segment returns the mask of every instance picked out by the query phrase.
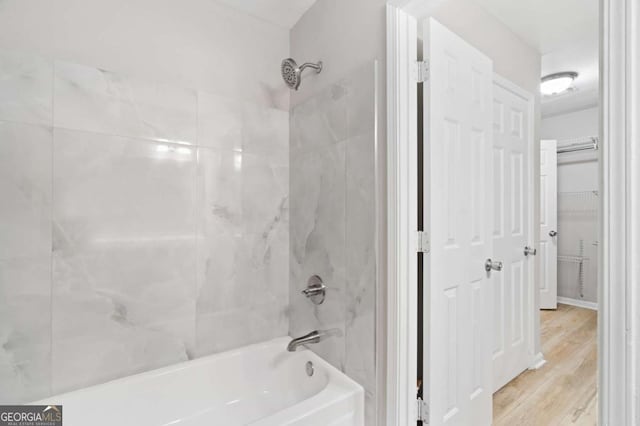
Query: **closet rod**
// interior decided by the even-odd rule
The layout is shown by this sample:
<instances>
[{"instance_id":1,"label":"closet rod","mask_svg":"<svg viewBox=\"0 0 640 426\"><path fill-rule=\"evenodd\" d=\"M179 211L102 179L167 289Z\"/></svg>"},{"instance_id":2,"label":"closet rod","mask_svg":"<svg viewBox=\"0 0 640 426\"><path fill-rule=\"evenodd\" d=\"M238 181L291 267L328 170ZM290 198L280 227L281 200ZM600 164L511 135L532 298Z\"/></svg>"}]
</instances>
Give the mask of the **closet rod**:
<instances>
[{"instance_id":1,"label":"closet rod","mask_svg":"<svg viewBox=\"0 0 640 426\"><path fill-rule=\"evenodd\" d=\"M557 147L557 154L564 153L581 151L590 150L598 150L598 139L599 138L595 137L588 138L588 142L574 143L567 145Z\"/></svg>"}]
</instances>

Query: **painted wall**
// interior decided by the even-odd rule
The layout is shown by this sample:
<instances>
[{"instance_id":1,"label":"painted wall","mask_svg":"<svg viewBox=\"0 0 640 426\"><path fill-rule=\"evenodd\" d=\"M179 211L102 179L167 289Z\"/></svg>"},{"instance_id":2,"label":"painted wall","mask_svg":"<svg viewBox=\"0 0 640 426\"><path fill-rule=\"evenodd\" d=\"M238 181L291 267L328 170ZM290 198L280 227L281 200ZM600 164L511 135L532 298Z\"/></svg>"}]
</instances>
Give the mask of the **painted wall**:
<instances>
[{"instance_id":1,"label":"painted wall","mask_svg":"<svg viewBox=\"0 0 640 426\"><path fill-rule=\"evenodd\" d=\"M542 118L540 131L542 139L565 139L586 136L597 136L599 132L599 111L597 107ZM598 190L598 165L596 153L588 154L567 154L559 156L558 179L558 192Z\"/></svg>"},{"instance_id":2,"label":"painted wall","mask_svg":"<svg viewBox=\"0 0 640 426\"><path fill-rule=\"evenodd\" d=\"M591 195L591 191L598 191L598 160L596 151L560 154L558 158L558 249L559 253L558 274L558 296L590 302L597 302L597 244L598 236L597 198ZM599 132L599 107L597 107L542 118L541 131L542 138L559 140L585 136L597 136ZM582 266L572 258L579 255L587 257Z\"/></svg>"},{"instance_id":3,"label":"painted wall","mask_svg":"<svg viewBox=\"0 0 640 426\"><path fill-rule=\"evenodd\" d=\"M0 286L0 403L24 402L270 338L288 334L288 233L289 155L288 94L279 75L280 60L288 55L288 31L205 0L169 1L6 0L0 3Z\"/></svg>"},{"instance_id":4,"label":"painted wall","mask_svg":"<svg viewBox=\"0 0 640 426\"><path fill-rule=\"evenodd\" d=\"M542 117L540 132L540 137L544 139L562 139L583 136L599 135L599 109L596 105L595 107L588 108L557 115L545 116Z\"/></svg>"},{"instance_id":5,"label":"painted wall","mask_svg":"<svg viewBox=\"0 0 640 426\"><path fill-rule=\"evenodd\" d=\"M347 2L336 0L318 0L294 27L291 32L291 52L293 57L301 61L323 60L326 66L321 75L305 79L301 90L292 94L291 101L293 109L308 99L318 95L354 70L360 69L363 64L377 60L379 64L377 103L377 133L380 147L377 153L381 180L385 183L386 93L386 26L385 14L386 0L355 0ZM516 37L511 31L474 3L464 0L436 1L431 13L440 21L493 59L496 71L537 96L540 73L540 54ZM384 379L384 349L379 347L376 360L378 368L376 396L368 390L369 413L374 400L384 401L384 389L380 384ZM385 264L378 265L379 295L385 295ZM537 142L540 112L538 98L535 109ZM385 218L379 216L378 221L383 225L377 230L382 236L386 235ZM539 221L539 200L536 196L534 224ZM385 339L383 327L378 327L377 339L384 344ZM376 300L376 304L384 314L385 297ZM336 346L332 359L340 359L342 346ZM376 151L372 140L367 149L371 155ZM534 159L534 170L539 170L539 154ZM535 177L535 194L537 194L539 177ZM384 205L387 201L381 197L375 201ZM383 411L383 404L379 404L376 409ZM292 287L302 283L291 283ZM534 150L538 154L538 145ZM384 237L380 240L384 245Z\"/></svg>"},{"instance_id":6,"label":"painted wall","mask_svg":"<svg viewBox=\"0 0 640 426\"><path fill-rule=\"evenodd\" d=\"M493 60L494 71L528 91L539 97L539 84L541 60L540 53L535 49L528 45L507 27L474 2L466 0L448 0L444 1L436 1L430 14L432 16Z\"/></svg>"}]
</instances>

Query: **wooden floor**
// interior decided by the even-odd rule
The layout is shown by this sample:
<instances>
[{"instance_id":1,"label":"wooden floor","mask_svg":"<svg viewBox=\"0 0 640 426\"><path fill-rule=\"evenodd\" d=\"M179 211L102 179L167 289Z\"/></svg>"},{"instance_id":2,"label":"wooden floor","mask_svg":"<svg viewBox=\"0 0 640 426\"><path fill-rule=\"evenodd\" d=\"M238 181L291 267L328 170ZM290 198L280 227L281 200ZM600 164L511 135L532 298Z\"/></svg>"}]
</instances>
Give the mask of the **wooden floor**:
<instances>
[{"instance_id":1,"label":"wooden floor","mask_svg":"<svg viewBox=\"0 0 640 426\"><path fill-rule=\"evenodd\" d=\"M593 426L597 424L597 317L596 311L565 305L558 305L557 311L541 311L541 338L543 353L547 362L540 370L526 371L494 394L493 402L494 410L494 425L514 426L583 425Z\"/></svg>"}]
</instances>

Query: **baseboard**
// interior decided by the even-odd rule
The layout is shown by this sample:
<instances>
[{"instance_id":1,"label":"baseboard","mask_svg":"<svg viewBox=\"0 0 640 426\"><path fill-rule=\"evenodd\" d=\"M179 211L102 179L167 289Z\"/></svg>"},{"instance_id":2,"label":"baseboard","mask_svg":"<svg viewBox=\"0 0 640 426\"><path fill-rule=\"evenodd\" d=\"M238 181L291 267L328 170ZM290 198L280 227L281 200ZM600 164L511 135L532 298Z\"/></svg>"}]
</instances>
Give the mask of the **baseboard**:
<instances>
[{"instance_id":1,"label":"baseboard","mask_svg":"<svg viewBox=\"0 0 640 426\"><path fill-rule=\"evenodd\" d=\"M560 303L578 307L590 309L598 311L598 306L597 302L593 302L580 300L564 297L557 296L557 302Z\"/></svg>"},{"instance_id":2,"label":"baseboard","mask_svg":"<svg viewBox=\"0 0 640 426\"><path fill-rule=\"evenodd\" d=\"M539 369L546 364L546 361L542 352L539 352L534 356L533 361L528 369L531 370L535 370Z\"/></svg>"}]
</instances>

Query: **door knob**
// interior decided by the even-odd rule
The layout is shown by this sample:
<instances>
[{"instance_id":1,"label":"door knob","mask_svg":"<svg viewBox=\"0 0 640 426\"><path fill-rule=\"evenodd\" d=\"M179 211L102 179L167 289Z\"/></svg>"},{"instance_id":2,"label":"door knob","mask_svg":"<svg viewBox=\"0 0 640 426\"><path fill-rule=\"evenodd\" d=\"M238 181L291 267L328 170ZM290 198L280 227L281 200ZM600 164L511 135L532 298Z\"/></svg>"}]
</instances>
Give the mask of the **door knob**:
<instances>
[{"instance_id":1,"label":"door knob","mask_svg":"<svg viewBox=\"0 0 640 426\"><path fill-rule=\"evenodd\" d=\"M524 249L524 255L527 256L532 255L536 255L537 251L535 248L532 248L528 246L525 246Z\"/></svg>"},{"instance_id":2,"label":"door knob","mask_svg":"<svg viewBox=\"0 0 640 426\"><path fill-rule=\"evenodd\" d=\"M555 230L551 230L550 232L549 230L549 236L552 237L553 237L557 236L557 232Z\"/></svg>"},{"instance_id":3,"label":"door knob","mask_svg":"<svg viewBox=\"0 0 640 426\"><path fill-rule=\"evenodd\" d=\"M485 269L488 273L492 270L498 271L502 271L503 267L503 263L500 261L492 261L490 258L486 260L485 265Z\"/></svg>"}]
</instances>

